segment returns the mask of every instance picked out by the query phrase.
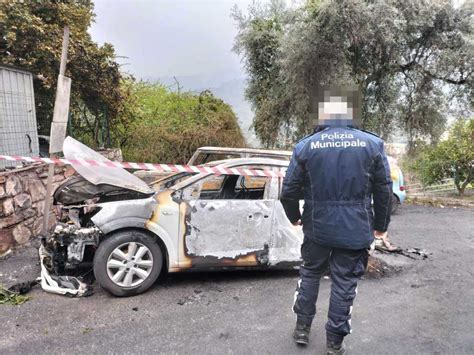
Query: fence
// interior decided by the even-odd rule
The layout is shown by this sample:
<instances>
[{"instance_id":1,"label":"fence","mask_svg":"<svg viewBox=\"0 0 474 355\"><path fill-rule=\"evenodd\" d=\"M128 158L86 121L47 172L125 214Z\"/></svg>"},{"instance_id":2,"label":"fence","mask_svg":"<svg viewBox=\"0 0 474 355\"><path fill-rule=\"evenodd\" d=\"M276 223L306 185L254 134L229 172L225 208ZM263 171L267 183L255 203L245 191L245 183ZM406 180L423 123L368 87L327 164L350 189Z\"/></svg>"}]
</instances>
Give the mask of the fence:
<instances>
[{"instance_id":1,"label":"fence","mask_svg":"<svg viewBox=\"0 0 474 355\"><path fill-rule=\"evenodd\" d=\"M13 67L0 64L0 154L31 156L49 156L49 139L54 107L54 93L48 93L35 82L31 73L27 71ZM110 147L109 115L103 104L88 104L73 98L71 103L67 134L96 147ZM14 162L0 161L0 170L17 167Z\"/></svg>"},{"instance_id":2,"label":"fence","mask_svg":"<svg viewBox=\"0 0 474 355\"><path fill-rule=\"evenodd\" d=\"M441 194L446 193L453 192L457 191L456 187L454 183L454 179L444 179L439 184L427 186L424 186L420 183L416 183L405 186L406 191L409 196L421 196Z\"/></svg>"}]
</instances>

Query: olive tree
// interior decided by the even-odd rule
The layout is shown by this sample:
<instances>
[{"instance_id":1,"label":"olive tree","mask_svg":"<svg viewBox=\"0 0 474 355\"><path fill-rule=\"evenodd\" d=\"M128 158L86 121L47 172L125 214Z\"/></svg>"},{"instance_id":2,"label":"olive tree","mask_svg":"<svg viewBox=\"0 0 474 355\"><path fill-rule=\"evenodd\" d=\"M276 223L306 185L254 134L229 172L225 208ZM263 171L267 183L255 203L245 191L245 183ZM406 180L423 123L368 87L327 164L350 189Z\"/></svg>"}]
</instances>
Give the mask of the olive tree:
<instances>
[{"instance_id":1,"label":"olive tree","mask_svg":"<svg viewBox=\"0 0 474 355\"><path fill-rule=\"evenodd\" d=\"M444 128L450 101L455 98L469 108L472 103L473 32L472 7L469 2L457 8L448 0L425 1L411 0L403 1L325 0L306 1L300 6L288 8L283 0L273 0L267 5L252 5L247 16L237 9L232 13L239 29L234 49L242 55L249 77L249 84L246 94L255 109L254 129L265 146L277 146L296 139L312 129L309 119L311 88L317 85L357 85L362 93L362 126L380 134L385 138L399 127L406 133L410 143L422 138L436 142Z\"/></svg>"}]
</instances>

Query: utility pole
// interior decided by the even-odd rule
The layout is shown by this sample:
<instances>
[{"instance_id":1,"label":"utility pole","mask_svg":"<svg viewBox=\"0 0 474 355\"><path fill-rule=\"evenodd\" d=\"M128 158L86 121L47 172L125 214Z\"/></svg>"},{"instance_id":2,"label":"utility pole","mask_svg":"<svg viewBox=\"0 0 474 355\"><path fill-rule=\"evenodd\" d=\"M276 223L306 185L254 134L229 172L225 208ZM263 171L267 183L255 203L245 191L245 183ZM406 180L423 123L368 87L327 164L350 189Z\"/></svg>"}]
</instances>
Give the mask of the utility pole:
<instances>
[{"instance_id":1,"label":"utility pole","mask_svg":"<svg viewBox=\"0 0 474 355\"><path fill-rule=\"evenodd\" d=\"M52 186L54 171L54 164L50 163L48 167L48 174L46 192L46 196L44 205L43 220L42 235L46 236L48 232L48 223L49 219L51 203L50 203L52 192ZM61 57L59 74L58 81L58 89L56 94L55 109L55 115L58 102L58 98L60 90L60 82L61 78L65 76L66 65L67 61L67 52L69 40L69 27L65 25L64 30ZM50 155L50 159L52 157L54 152L51 145L52 143L52 135L50 131L50 147L49 151ZM54 117L53 115L52 129L55 118L56 114ZM69 106L69 99L68 104Z\"/></svg>"}]
</instances>

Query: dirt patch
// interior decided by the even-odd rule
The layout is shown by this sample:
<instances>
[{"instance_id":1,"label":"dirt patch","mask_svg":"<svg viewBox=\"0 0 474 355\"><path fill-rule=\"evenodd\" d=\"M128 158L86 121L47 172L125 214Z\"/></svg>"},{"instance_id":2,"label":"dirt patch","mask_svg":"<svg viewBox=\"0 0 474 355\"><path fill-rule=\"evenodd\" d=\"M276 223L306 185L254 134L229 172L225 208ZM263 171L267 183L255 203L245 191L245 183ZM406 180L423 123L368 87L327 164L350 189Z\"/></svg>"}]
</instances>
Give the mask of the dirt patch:
<instances>
[{"instance_id":1,"label":"dirt patch","mask_svg":"<svg viewBox=\"0 0 474 355\"><path fill-rule=\"evenodd\" d=\"M409 204L417 205L430 206L442 208L449 207L455 208L459 207L466 208L474 208L474 200L468 198L464 199L448 197L421 196L414 197L409 197L406 199L406 203Z\"/></svg>"},{"instance_id":2,"label":"dirt patch","mask_svg":"<svg viewBox=\"0 0 474 355\"><path fill-rule=\"evenodd\" d=\"M383 277L391 276L398 273L402 271L403 267L401 266L397 266L391 265L385 261L379 258L374 256L370 256L369 259L366 273L364 278L369 279L379 279Z\"/></svg>"},{"instance_id":3,"label":"dirt patch","mask_svg":"<svg viewBox=\"0 0 474 355\"><path fill-rule=\"evenodd\" d=\"M376 250L372 256L369 256L368 267L365 276L366 279L378 279L391 276L407 270L417 263L424 262L431 259L431 254L424 250L417 248L409 248L402 250L402 249L392 252L384 252Z\"/></svg>"}]
</instances>

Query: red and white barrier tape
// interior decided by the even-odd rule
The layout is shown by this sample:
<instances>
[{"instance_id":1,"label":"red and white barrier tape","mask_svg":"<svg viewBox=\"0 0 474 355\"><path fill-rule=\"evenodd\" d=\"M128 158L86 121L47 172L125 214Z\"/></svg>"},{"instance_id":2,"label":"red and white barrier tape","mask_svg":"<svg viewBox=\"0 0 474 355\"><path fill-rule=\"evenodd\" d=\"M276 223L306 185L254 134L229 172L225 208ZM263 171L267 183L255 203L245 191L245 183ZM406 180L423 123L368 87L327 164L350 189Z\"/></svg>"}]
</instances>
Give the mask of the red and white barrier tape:
<instances>
[{"instance_id":1,"label":"red and white barrier tape","mask_svg":"<svg viewBox=\"0 0 474 355\"><path fill-rule=\"evenodd\" d=\"M77 165L82 166L115 168L119 167L128 169L149 170L167 173L185 172L196 173L212 173L218 175L232 175L255 176L278 177L285 177L285 171L283 170L274 171L270 170L262 170L239 168L228 168L217 166L213 167L205 166L195 166L168 164L139 163L129 162L123 162L101 161L82 159L72 159L50 158L34 157L16 156L0 155L0 160L35 162L39 162L56 164Z\"/></svg>"}]
</instances>

